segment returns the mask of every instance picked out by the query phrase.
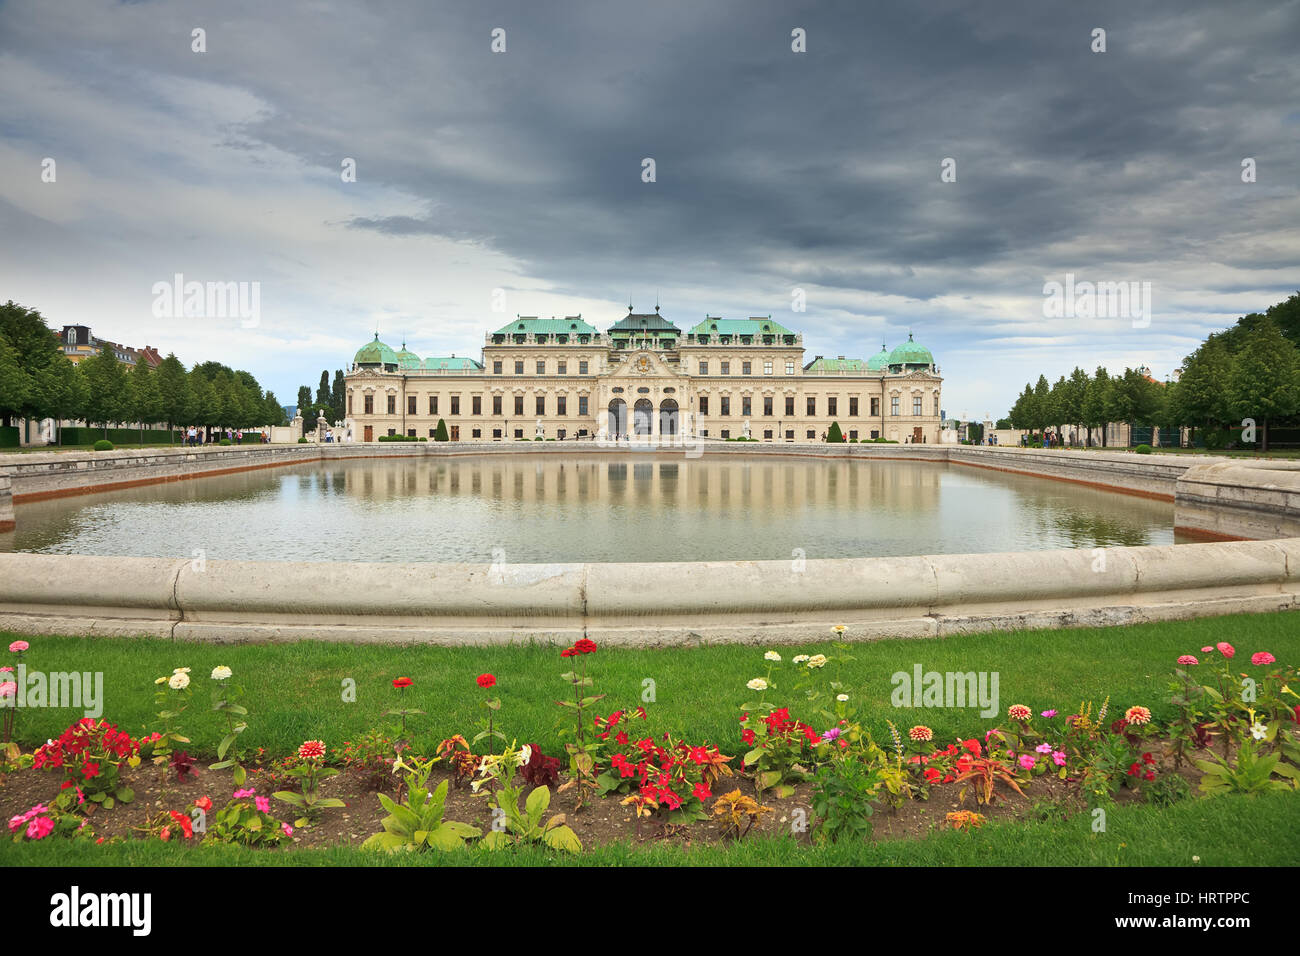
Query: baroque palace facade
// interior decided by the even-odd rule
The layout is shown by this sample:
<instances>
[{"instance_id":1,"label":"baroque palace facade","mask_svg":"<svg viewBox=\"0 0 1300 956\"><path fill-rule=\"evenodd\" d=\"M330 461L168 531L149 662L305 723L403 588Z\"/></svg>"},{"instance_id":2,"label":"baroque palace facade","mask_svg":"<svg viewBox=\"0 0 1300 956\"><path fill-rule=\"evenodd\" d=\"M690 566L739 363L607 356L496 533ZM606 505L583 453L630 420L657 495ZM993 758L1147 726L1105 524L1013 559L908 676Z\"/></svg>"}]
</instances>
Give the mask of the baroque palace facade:
<instances>
[{"instance_id":1,"label":"baroque palace facade","mask_svg":"<svg viewBox=\"0 0 1300 956\"><path fill-rule=\"evenodd\" d=\"M884 348L867 360L817 357L805 364L802 336L767 317L732 320L708 317L684 333L657 310L652 314L629 313L603 333L577 316L547 319L522 316L486 336L481 360L452 356L421 359L404 346L396 352L376 337L357 352L346 376L347 417L353 440L373 441L386 434L432 438L441 418L452 441L497 441L521 439L593 439L651 442L693 437L716 439L748 437L766 441L805 442L822 440L834 421L848 438L938 443L942 379L931 352L911 339L890 351Z\"/></svg>"}]
</instances>

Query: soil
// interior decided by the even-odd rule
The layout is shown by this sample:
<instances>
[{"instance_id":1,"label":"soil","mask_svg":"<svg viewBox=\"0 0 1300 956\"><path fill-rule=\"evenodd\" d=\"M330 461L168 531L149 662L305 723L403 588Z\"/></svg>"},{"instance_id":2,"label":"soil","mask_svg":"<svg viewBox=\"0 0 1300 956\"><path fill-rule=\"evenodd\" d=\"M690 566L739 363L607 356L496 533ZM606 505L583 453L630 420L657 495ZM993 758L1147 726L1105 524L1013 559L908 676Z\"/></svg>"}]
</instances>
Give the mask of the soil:
<instances>
[{"instance_id":1,"label":"soil","mask_svg":"<svg viewBox=\"0 0 1300 956\"><path fill-rule=\"evenodd\" d=\"M950 828L945 814L963 809L976 811L990 820L1059 818L1086 811L1086 804L1076 782L1045 775L1034 779L1021 796L1000 786L992 804L978 808L969 794L964 805L958 800L959 788L951 784L931 787L929 800L908 800L897 810L878 804L872 819L874 841L923 838L932 831ZM220 808L236 788L228 770L211 771L195 766L196 776L179 784L170 768L145 764L124 774L125 783L136 791L134 801L106 810L88 803L90 822L98 837L141 838L149 820L168 810L183 810L205 794ZM630 807L622 806L618 798L591 798L578 810L574 789L558 792L553 786L549 816L561 812L585 846L615 843L647 843L665 841L685 847L723 842L722 830L714 820L674 828L652 818L635 821ZM323 810L315 824L294 830L292 846L315 847L359 843L382 830L381 821L386 815L373 790L344 771L320 784L323 795L341 799L346 807ZM29 768L0 778L0 819L6 820L58 795L63 775ZM769 791L759 802L772 808L746 835L790 835L801 841L810 841L810 826L796 831L795 823L812 820L812 783L797 786L793 795L781 800ZM444 818L470 823L486 831L491 825L484 795L474 795L467 784L457 786L451 781ZM719 796L736 788L754 798L754 784L748 777L734 776L721 779L713 791ZM286 787L281 783L271 783L253 773L244 784L264 796ZM1188 765L1175 772L1170 760L1163 760L1161 773L1178 772L1195 789L1201 773ZM272 798L272 815L291 824L298 815L296 808ZM1115 799L1121 804L1141 801L1140 794L1122 788ZM431 789L451 775L436 766L429 782Z\"/></svg>"}]
</instances>

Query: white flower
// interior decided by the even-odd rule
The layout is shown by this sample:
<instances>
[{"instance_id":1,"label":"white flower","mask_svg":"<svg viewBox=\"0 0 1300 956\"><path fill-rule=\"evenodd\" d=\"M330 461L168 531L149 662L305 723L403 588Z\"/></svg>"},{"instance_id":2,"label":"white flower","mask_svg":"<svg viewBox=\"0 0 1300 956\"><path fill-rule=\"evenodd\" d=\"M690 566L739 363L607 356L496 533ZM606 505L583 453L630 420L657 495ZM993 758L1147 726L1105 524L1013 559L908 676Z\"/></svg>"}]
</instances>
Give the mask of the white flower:
<instances>
[{"instance_id":1,"label":"white flower","mask_svg":"<svg viewBox=\"0 0 1300 956\"><path fill-rule=\"evenodd\" d=\"M180 668L175 668L173 672L175 674L185 673L186 674L190 673L191 668L187 667L182 667Z\"/></svg>"},{"instance_id":2,"label":"white flower","mask_svg":"<svg viewBox=\"0 0 1300 956\"><path fill-rule=\"evenodd\" d=\"M849 695L845 694L838 694L836 700L841 702L845 702L849 700Z\"/></svg>"},{"instance_id":3,"label":"white flower","mask_svg":"<svg viewBox=\"0 0 1300 956\"><path fill-rule=\"evenodd\" d=\"M821 654L817 654L808 659L807 663L807 667L812 668L822 668L827 662L827 658Z\"/></svg>"},{"instance_id":4,"label":"white flower","mask_svg":"<svg viewBox=\"0 0 1300 956\"><path fill-rule=\"evenodd\" d=\"M190 680L188 674L178 671L172 675L168 682L169 686L175 690L183 690L189 686Z\"/></svg>"},{"instance_id":5,"label":"white flower","mask_svg":"<svg viewBox=\"0 0 1300 956\"><path fill-rule=\"evenodd\" d=\"M519 753L519 761L520 765L525 765L530 761L532 753L530 745L523 745Z\"/></svg>"},{"instance_id":6,"label":"white flower","mask_svg":"<svg viewBox=\"0 0 1300 956\"><path fill-rule=\"evenodd\" d=\"M765 691L768 687L768 682L763 678L754 678L748 682L746 686L750 689L756 691Z\"/></svg>"},{"instance_id":7,"label":"white flower","mask_svg":"<svg viewBox=\"0 0 1300 956\"><path fill-rule=\"evenodd\" d=\"M1200 862L1200 858L1197 854L1192 857L1192 861L1195 863L1199 863Z\"/></svg>"},{"instance_id":8,"label":"white flower","mask_svg":"<svg viewBox=\"0 0 1300 956\"><path fill-rule=\"evenodd\" d=\"M794 664L802 664L806 662L810 659L809 656L810 655L803 654L795 656L792 660Z\"/></svg>"},{"instance_id":9,"label":"white flower","mask_svg":"<svg viewBox=\"0 0 1300 956\"><path fill-rule=\"evenodd\" d=\"M1252 737L1257 741L1265 739L1267 735L1267 726L1257 722L1252 725L1251 730Z\"/></svg>"},{"instance_id":10,"label":"white flower","mask_svg":"<svg viewBox=\"0 0 1300 956\"><path fill-rule=\"evenodd\" d=\"M226 680L233 674L229 667L223 665L219 665L212 670L211 677L213 680L222 681Z\"/></svg>"},{"instance_id":11,"label":"white flower","mask_svg":"<svg viewBox=\"0 0 1300 956\"><path fill-rule=\"evenodd\" d=\"M780 662L782 658L781 658L780 654L774 651L769 651L764 654L764 660L776 662Z\"/></svg>"}]
</instances>

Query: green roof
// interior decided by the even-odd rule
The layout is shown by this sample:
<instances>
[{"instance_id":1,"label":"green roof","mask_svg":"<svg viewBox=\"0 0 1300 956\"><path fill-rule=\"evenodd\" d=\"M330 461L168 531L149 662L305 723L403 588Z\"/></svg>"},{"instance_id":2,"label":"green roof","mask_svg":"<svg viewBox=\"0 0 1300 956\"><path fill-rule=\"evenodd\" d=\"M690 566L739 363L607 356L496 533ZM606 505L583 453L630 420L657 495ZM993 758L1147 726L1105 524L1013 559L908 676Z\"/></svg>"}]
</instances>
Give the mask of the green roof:
<instances>
[{"instance_id":1,"label":"green roof","mask_svg":"<svg viewBox=\"0 0 1300 956\"><path fill-rule=\"evenodd\" d=\"M377 339L379 334L375 333L374 340L364 345L354 356L354 363L360 365L398 365L398 355L388 346Z\"/></svg>"},{"instance_id":2,"label":"green roof","mask_svg":"<svg viewBox=\"0 0 1300 956\"><path fill-rule=\"evenodd\" d=\"M881 351L872 356L867 363L867 369L871 371L882 371L887 367L889 360L889 352L886 345L882 343L882 347Z\"/></svg>"},{"instance_id":3,"label":"green roof","mask_svg":"<svg viewBox=\"0 0 1300 956\"><path fill-rule=\"evenodd\" d=\"M794 332L768 317L754 317L746 319L727 319L708 317L702 322L691 328L688 333L692 335L794 335Z\"/></svg>"},{"instance_id":4,"label":"green roof","mask_svg":"<svg viewBox=\"0 0 1300 956\"><path fill-rule=\"evenodd\" d=\"M805 367L805 371L848 372L861 372L867 370L867 363L860 359L848 359L842 358L832 359L818 358Z\"/></svg>"},{"instance_id":5,"label":"green roof","mask_svg":"<svg viewBox=\"0 0 1300 956\"><path fill-rule=\"evenodd\" d=\"M495 331L495 335L547 334L597 334L599 330L582 320L579 315L562 319L542 319L534 317L521 317Z\"/></svg>"},{"instance_id":6,"label":"green roof","mask_svg":"<svg viewBox=\"0 0 1300 956\"><path fill-rule=\"evenodd\" d=\"M405 341L403 342L401 350L396 353L397 361L400 369L405 370L418 370L421 366L421 361L418 355L406 349Z\"/></svg>"},{"instance_id":7,"label":"green roof","mask_svg":"<svg viewBox=\"0 0 1300 956\"><path fill-rule=\"evenodd\" d=\"M910 332L908 341L895 348L888 356L888 365L934 365L933 355L928 349L913 341Z\"/></svg>"},{"instance_id":8,"label":"green roof","mask_svg":"<svg viewBox=\"0 0 1300 956\"><path fill-rule=\"evenodd\" d=\"M656 311L656 313L638 314L629 313L609 328L611 334L618 332L662 331L680 334L680 329Z\"/></svg>"},{"instance_id":9,"label":"green roof","mask_svg":"<svg viewBox=\"0 0 1300 956\"><path fill-rule=\"evenodd\" d=\"M439 370L460 371L483 370L483 365L472 359L464 357L448 356L446 357L431 357L425 360L423 367L427 370Z\"/></svg>"}]
</instances>

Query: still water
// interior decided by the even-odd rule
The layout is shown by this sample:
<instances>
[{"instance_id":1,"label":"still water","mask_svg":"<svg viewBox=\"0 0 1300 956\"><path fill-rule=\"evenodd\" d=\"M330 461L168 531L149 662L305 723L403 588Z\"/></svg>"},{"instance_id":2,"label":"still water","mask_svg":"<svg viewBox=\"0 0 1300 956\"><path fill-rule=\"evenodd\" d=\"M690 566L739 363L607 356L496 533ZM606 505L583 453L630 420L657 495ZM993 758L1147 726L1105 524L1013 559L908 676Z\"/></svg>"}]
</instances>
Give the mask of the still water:
<instances>
[{"instance_id":1,"label":"still water","mask_svg":"<svg viewBox=\"0 0 1300 956\"><path fill-rule=\"evenodd\" d=\"M294 466L17 505L15 532L0 534L0 550L191 558L200 550L207 559L308 561L475 562L638 562L791 558L799 548L810 558L981 552L1175 543L1172 505L1061 482L935 463L668 457L630 454L615 461L606 456L460 458L435 462L392 459Z\"/></svg>"}]
</instances>

